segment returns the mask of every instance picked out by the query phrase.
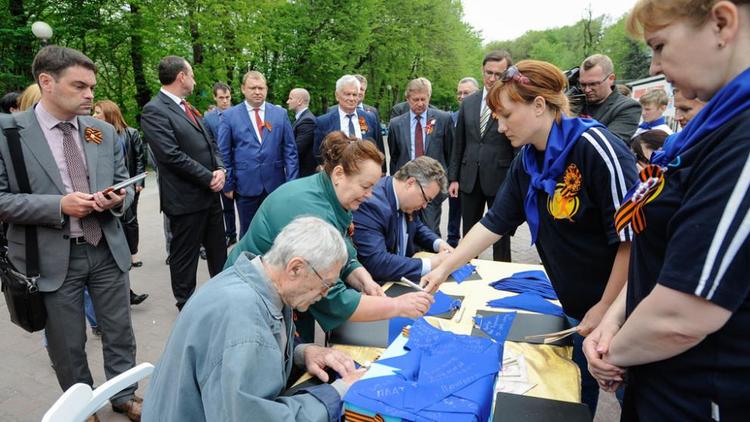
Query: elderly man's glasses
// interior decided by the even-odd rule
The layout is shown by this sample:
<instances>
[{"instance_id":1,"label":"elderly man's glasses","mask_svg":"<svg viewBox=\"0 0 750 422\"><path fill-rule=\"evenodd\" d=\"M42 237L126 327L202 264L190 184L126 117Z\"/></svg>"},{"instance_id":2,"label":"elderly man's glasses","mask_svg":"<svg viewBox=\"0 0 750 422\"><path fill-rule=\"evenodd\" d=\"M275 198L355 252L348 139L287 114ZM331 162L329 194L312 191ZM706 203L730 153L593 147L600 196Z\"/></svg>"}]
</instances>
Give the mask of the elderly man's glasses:
<instances>
[{"instance_id":1,"label":"elderly man's glasses","mask_svg":"<svg viewBox=\"0 0 750 422\"><path fill-rule=\"evenodd\" d=\"M608 80L609 76L613 75L610 73L601 80L596 82L585 83L579 81L578 83L578 87L582 90L587 90L585 89L590 88L592 89L600 85L606 81Z\"/></svg>"},{"instance_id":2,"label":"elderly man's glasses","mask_svg":"<svg viewBox=\"0 0 750 422\"><path fill-rule=\"evenodd\" d=\"M415 179L415 181L420 190L424 200L426 204L428 204L433 200L428 198L420 182Z\"/></svg>"},{"instance_id":3,"label":"elderly man's glasses","mask_svg":"<svg viewBox=\"0 0 750 422\"><path fill-rule=\"evenodd\" d=\"M323 278L311 263L310 263L306 261L305 262L310 268L313 272L320 280L324 288L324 291L328 291L329 289L335 285L335 280L334 282L329 284L329 283L324 280Z\"/></svg>"}]
</instances>

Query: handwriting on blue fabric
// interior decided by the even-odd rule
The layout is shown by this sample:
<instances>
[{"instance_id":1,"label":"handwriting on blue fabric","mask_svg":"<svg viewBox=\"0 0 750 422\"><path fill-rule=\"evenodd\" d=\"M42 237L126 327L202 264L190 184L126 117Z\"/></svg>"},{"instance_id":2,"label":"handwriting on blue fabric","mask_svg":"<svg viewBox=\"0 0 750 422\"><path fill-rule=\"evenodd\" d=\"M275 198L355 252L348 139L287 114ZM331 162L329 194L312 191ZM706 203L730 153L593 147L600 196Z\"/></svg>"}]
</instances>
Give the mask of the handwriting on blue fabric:
<instances>
[{"instance_id":1,"label":"handwriting on blue fabric","mask_svg":"<svg viewBox=\"0 0 750 422\"><path fill-rule=\"evenodd\" d=\"M428 316L435 316L445 314L455 309L459 309L462 303L460 299L456 299L442 292L438 291L434 296L435 301L425 315ZM389 320L388 331L388 343L390 344L394 339L400 335L404 327L414 322L413 319L401 317L397 317Z\"/></svg>"},{"instance_id":2,"label":"handwriting on blue fabric","mask_svg":"<svg viewBox=\"0 0 750 422\"><path fill-rule=\"evenodd\" d=\"M420 318L412 326L409 333L409 340L405 346L407 354L377 362L397 369L396 375L392 375L361 380L351 386L345 398L347 404L378 413L411 421L483 421L489 418L495 378L500 368L502 353L501 345L489 339L455 334L439 330Z\"/></svg>"},{"instance_id":3,"label":"handwriting on blue fabric","mask_svg":"<svg viewBox=\"0 0 750 422\"><path fill-rule=\"evenodd\" d=\"M543 271L535 270L514 273L509 277L504 278L489 284L496 289L518 293L535 293L546 299L557 300L558 298L555 291L546 275Z\"/></svg>"},{"instance_id":4,"label":"handwriting on blue fabric","mask_svg":"<svg viewBox=\"0 0 750 422\"><path fill-rule=\"evenodd\" d=\"M514 312L496 314L489 316L485 316L479 315L474 317L474 321L481 330L500 344L504 343L511 329L516 313Z\"/></svg>"},{"instance_id":5,"label":"handwriting on blue fabric","mask_svg":"<svg viewBox=\"0 0 750 422\"><path fill-rule=\"evenodd\" d=\"M476 266L471 264L467 264L452 272L451 274L454 280L459 284L462 282L476 270Z\"/></svg>"},{"instance_id":6,"label":"handwriting on blue fabric","mask_svg":"<svg viewBox=\"0 0 750 422\"><path fill-rule=\"evenodd\" d=\"M534 293L521 293L521 294L504 298L492 300L487 302L487 305L496 308L516 309L563 317L564 313L561 307L548 301L539 295Z\"/></svg>"}]
</instances>

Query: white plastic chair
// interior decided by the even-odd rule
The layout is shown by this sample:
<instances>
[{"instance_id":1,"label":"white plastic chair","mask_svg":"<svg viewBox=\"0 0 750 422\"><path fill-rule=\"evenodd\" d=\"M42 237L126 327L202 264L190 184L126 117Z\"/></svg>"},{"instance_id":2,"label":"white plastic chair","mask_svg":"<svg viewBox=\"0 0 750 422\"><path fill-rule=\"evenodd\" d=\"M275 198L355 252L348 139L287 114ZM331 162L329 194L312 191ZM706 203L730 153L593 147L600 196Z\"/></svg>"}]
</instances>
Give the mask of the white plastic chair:
<instances>
[{"instance_id":1,"label":"white plastic chair","mask_svg":"<svg viewBox=\"0 0 750 422\"><path fill-rule=\"evenodd\" d=\"M149 363L143 363L111 379L92 391L89 385L79 383L74 385L64 392L61 396L44 415L42 422L82 422L106 405L110 398L127 387L149 376L154 371L154 366Z\"/></svg>"}]
</instances>

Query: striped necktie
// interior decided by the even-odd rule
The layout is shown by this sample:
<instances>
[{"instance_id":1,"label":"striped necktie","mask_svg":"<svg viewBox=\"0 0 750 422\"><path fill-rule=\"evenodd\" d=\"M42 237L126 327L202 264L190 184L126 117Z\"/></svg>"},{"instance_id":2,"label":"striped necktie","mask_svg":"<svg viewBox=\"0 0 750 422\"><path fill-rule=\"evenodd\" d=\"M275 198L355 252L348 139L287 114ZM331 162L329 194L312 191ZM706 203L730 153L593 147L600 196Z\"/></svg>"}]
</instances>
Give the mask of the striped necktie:
<instances>
[{"instance_id":1,"label":"striped necktie","mask_svg":"<svg viewBox=\"0 0 750 422\"><path fill-rule=\"evenodd\" d=\"M480 135L483 137L485 134L488 127L491 114L489 107L483 101L482 105L482 109L480 119Z\"/></svg>"}]
</instances>

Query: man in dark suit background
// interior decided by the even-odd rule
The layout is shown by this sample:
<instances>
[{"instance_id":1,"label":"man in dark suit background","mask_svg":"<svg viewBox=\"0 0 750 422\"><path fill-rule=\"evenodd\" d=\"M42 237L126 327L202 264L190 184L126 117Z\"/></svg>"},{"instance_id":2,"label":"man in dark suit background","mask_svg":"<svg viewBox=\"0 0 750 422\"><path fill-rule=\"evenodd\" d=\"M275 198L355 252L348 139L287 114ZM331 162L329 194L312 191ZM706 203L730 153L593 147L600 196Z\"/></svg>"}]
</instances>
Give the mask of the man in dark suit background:
<instances>
[{"instance_id":1,"label":"man in dark suit background","mask_svg":"<svg viewBox=\"0 0 750 422\"><path fill-rule=\"evenodd\" d=\"M448 113L435 109L428 109L432 91L430 81L425 78L417 78L408 82L406 90L406 97L411 111L395 118L390 123L388 133L388 141L390 157L390 173L394 174L409 161L422 156L427 156L437 160L446 174L451 153L453 141L453 127ZM447 195L440 191L421 213L421 217L426 225L440 237L440 221L442 213L442 204Z\"/></svg>"},{"instance_id":2,"label":"man in dark suit background","mask_svg":"<svg viewBox=\"0 0 750 422\"><path fill-rule=\"evenodd\" d=\"M487 93L512 63L509 53L502 51L492 51L484 57L482 68L484 89L466 97L460 107L455 132L454 146L449 171L449 194L454 197L460 194L464 236L482 218L486 207L491 206L498 190L505 178L514 155L514 150L506 136L497 132L497 123L485 101ZM493 245L493 259L499 261L511 261L510 236L505 236Z\"/></svg>"},{"instance_id":3,"label":"man in dark suit background","mask_svg":"<svg viewBox=\"0 0 750 422\"><path fill-rule=\"evenodd\" d=\"M159 93L144 107L141 122L145 137L152 151L159 170L158 178L161 210L168 216L172 233L169 260L172 287L178 309L182 308L195 289L200 244L206 249L209 274L213 277L221 271L227 256L221 205L219 197L225 181L226 172L216 144L200 115L184 98L192 93L195 83L192 67L185 59L175 56L167 56L160 61L158 68L159 79L162 85Z\"/></svg>"},{"instance_id":4,"label":"man in dark suit background","mask_svg":"<svg viewBox=\"0 0 750 422\"><path fill-rule=\"evenodd\" d=\"M204 123L211 133L214 140L218 143L218 130L220 122L223 117L223 113L231 107L231 88L226 84L222 82L218 82L213 85L212 91L216 107L204 115ZM235 211L235 200L222 193L221 198L225 229L225 237L227 247L237 242L236 216Z\"/></svg>"},{"instance_id":5,"label":"man in dark suit background","mask_svg":"<svg viewBox=\"0 0 750 422\"><path fill-rule=\"evenodd\" d=\"M442 262L453 249L435 233L426 226L415 214L422 210L435 198L446 190L447 180L442 164L429 157L422 156L403 165L392 177L388 176L381 178L373 189L373 195L363 203L352 213L355 227L353 238L359 259L375 280L380 281L398 280L403 277L416 281ZM416 245L423 249L440 253L427 258L411 258L417 250Z\"/></svg>"},{"instance_id":6,"label":"man in dark suit background","mask_svg":"<svg viewBox=\"0 0 750 422\"><path fill-rule=\"evenodd\" d=\"M372 141L383 154L385 154L384 144L379 123L375 115L366 111L358 110L360 82L354 75L343 75L336 83L336 98L339 105L327 113L317 118L316 125L314 151L320 163L320 146L325 136L334 131L342 131L351 137ZM383 166L383 172L386 173L386 165L384 161Z\"/></svg>"},{"instance_id":7,"label":"man in dark suit background","mask_svg":"<svg viewBox=\"0 0 750 422\"><path fill-rule=\"evenodd\" d=\"M298 178L299 161L294 136L286 110L265 101L268 89L264 75L256 71L249 71L243 76L242 91L246 100L225 112L219 130L219 143L227 170L227 182L224 188L224 192L235 199L238 208L240 224L240 237L244 236L255 214L265 198L284 182Z\"/></svg>"},{"instance_id":8,"label":"man in dark suit background","mask_svg":"<svg viewBox=\"0 0 750 422\"><path fill-rule=\"evenodd\" d=\"M314 174L317 166L317 162L313 150L316 116L309 109L310 96L308 91L303 88L295 88L290 91L287 102L288 109L295 114L295 120L292 127L293 131L299 159L299 177L304 177Z\"/></svg>"},{"instance_id":9,"label":"man in dark suit background","mask_svg":"<svg viewBox=\"0 0 750 422\"><path fill-rule=\"evenodd\" d=\"M460 229L461 225L461 207L460 196L449 196L449 216L447 228L448 230L448 236L447 241L452 247L456 247L460 241L461 235ZM477 80L472 77L464 77L459 82L457 87L456 96L459 106L463 103L463 99L479 90L479 86ZM451 112L451 118L453 125L455 135L455 129L458 119L458 110Z\"/></svg>"},{"instance_id":10,"label":"man in dark suit background","mask_svg":"<svg viewBox=\"0 0 750 422\"><path fill-rule=\"evenodd\" d=\"M0 131L0 220L9 224L7 234L9 259L19 271L26 273L31 258L26 256L26 229L36 226L39 277L37 283L47 314L46 327L47 350L60 386L65 390L77 383L93 385L85 351L84 288L89 289L102 337L105 376L109 379L132 368L135 363L135 342L130 313L128 272L131 265L130 253L120 219L132 202L134 191L132 186L104 196L103 190L128 178L122 148L118 144L113 126L90 117L96 82L96 65L78 50L56 46L47 46L40 50L33 61L32 73L41 91L41 99L35 106L21 113L0 116L0 127L17 128L30 188L30 194L20 192L18 178L4 133ZM115 411L128 414L130 420L140 420L141 399L134 395L137 385L132 385L114 395L111 402ZM95 415L88 420L99 421Z\"/></svg>"}]
</instances>

